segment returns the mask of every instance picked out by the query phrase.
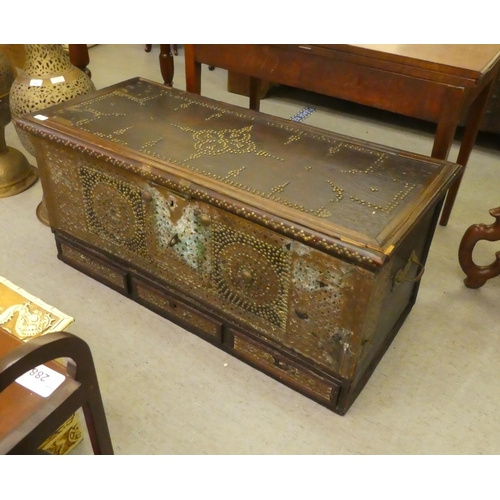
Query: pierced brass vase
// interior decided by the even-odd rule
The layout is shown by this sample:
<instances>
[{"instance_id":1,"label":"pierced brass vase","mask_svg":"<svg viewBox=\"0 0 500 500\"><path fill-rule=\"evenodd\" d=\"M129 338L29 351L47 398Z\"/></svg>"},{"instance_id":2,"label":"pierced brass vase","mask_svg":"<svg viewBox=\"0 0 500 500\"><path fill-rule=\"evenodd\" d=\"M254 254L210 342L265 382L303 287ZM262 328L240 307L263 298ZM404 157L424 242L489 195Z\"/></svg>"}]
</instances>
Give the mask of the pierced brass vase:
<instances>
[{"instance_id":1,"label":"pierced brass vase","mask_svg":"<svg viewBox=\"0 0 500 500\"><path fill-rule=\"evenodd\" d=\"M17 119L24 114L40 111L55 104L63 102L95 90L94 84L87 75L71 63L69 56L64 50L62 44L30 44L25 46L25 62L23 68L19 69L10 91L10 109L14 126L21 142L28 152L35 155L35 151L28 134L17 127ZM44 197L37 209L37 216L42 223L49 225L48 217Z\"/></svg>"},{"instance_id":2,"label":"pierced brass vase","mask_svg":"<svg viewBox=\"0 0 500 500\"><path fill-rule=\"evenodd\" d=\"M38 178L37 170L29 164L28 160L21 152L14 148L7 146L5 138L5 128L11 120L11 116L9 108L8 100L10 88L15 78L8 59L4 53L0 51L0 198L12 196L17 194L29 188Z\"/></svg>"}]
</instances>

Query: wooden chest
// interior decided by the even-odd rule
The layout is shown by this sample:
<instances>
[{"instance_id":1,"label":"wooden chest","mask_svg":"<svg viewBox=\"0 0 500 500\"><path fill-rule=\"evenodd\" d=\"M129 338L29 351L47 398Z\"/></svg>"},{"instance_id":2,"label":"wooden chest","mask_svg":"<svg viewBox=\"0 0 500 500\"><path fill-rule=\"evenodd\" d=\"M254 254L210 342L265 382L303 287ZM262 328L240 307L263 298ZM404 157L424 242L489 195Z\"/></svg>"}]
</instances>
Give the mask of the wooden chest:
<instances>
[{"instance_id":1,"label":"wooden chest","mask_svg":"<svg viewBox=\"0 0 500 500\"><path fill-rule=\"evenodd\" d=\"M54 107L20 121L20 126L33 136L47 208L60 259L187 329L341 415L347 412L414 304L444 193L461 166L391 149L207 99L136 78Z\"/></svg>"}]
</instances>

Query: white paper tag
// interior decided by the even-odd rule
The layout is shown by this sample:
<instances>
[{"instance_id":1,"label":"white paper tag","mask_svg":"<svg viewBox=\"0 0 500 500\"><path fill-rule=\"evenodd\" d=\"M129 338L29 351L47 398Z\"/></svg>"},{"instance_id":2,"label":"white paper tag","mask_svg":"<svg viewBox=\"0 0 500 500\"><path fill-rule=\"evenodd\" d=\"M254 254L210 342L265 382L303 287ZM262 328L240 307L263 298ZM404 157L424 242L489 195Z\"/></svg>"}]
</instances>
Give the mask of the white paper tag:
<instances>
[{"instance_id":1,"label":"white paper tag","mask_svg":"<svg viewBox=\"0 0 500 500\"><path fill-rule=\"evenodd\" d=\"M63 76L57 76L59 77L54 77L50 79L51 83L54 84L65 82L65 77Z\"/></svg>"},{"instance_id":2,"label":"white paper tag","mask_svg":"<svg viewBox=\"0 0 500 500\"><path fill-rule=\"evenodd\" d=\"M47 120L48 118L47 116L38 114L39 115L35 115L34 118L35 118L42 121Z\"/></svg>"},{"instance_id":3,"label":"white paper tag","mask_svg":"<svg viewBox=\"0 0 500 500\"><path fill-rule=\"evenodd\" d=\"M43 80L41 79L31 79L29 85L29 86L40 87L42 86L43 82Z\"/></svg>"},{"instance_id":4,"label":"white paper tag","mask_svg":"<svg viewBox=\"0 0 500 500\"><path fill-rule=\"evenodd\" d=\"M64 375L55 371L44 365L40 365L16 379L15 381L27 389L43 397L47 397L53 393L65 379Z\"/></svg>"}]
</instances>

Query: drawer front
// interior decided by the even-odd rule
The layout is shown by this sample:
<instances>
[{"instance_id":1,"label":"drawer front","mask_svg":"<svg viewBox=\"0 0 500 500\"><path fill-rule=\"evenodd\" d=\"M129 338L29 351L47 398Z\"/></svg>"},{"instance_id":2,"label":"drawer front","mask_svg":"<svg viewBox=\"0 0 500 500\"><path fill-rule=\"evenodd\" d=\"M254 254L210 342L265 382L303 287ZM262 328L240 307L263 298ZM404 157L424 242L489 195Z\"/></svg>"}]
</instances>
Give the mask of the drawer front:
<instances>
[{"instance_id":1,"label":"drawer front","mask_svg":"<svg viewBox=\"0 0 500 500\"><path fill-rule=\"evenodd\" d=\"M124 294L128 294L127 277L127 273L114 265L66 241L59 236L56 236L59 259L104 284Z\"/></svg>"},{"instance_id":2,"label":"drawer front","mask_svg":"<svg viewBox=\"0 0 500 500\"><path fill-rule=\"evenodd\" d=\"M339 389L339 385L332 381L320 376L288 359L287 357L277 351L261 345L235 330L230 330L230 334L233 338L233 349L236 355L247 362L311 398L321 403L330 407L335 405L338 397Z\"/></svg>"},{"instance_id":3,"label":"drawer front","mask_svg":"<svg viewBox=\"0 0 500 500\"><path fill-rule=\"evenodd\" d=\"M218 343L222 343L222 323L212 318L182 301L162 291L155 287L145 283L142 280L132 277L131 281L132 297L140 303L169 319L187 328L203 335Z\"/></svg>"}]
</instances>

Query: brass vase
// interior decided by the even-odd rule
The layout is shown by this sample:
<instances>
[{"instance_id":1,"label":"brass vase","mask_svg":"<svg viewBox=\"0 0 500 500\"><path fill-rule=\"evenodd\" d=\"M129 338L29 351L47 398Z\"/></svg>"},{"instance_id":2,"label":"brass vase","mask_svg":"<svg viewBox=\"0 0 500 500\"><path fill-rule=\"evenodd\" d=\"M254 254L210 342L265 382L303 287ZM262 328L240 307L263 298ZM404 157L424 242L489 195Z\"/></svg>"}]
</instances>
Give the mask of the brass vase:
<instances>
[{"instance_id":1,"label":"brass vase","mask_svg":"<svg viewBox=\"0 0 500 500\"><path fill-rule=\"evenodd\" d=\"M27 158L19 151L11 147L7 146L5 139L5 128L11 120L11 116L8 101L10 88L15 78L13 71L6 55L0 50L0 198L12 196L17 194L29 188L38 178L37 170L29 164Z\"/></svg>"},{"instance_id":2,"label":"brass vase","mask_svg":"<svg viewBox=\"0 0 500 500\"><path fill-rule=\"evenodd\" d=\"M69 56L64 50L62 44L30 44L25 46L25 60L23 68L19 69L10 91L10 109L14 126L21 142L28 152L35 155L35 151L28 134L17 127L17 119L24 114L40 111L55 104L63 102L95 90L94 84L87 75L71 63ZM37 209L37 216L42 223L49 225L44 197Z\"/></svg>"}]
</instances>

